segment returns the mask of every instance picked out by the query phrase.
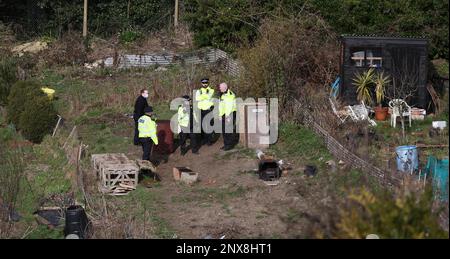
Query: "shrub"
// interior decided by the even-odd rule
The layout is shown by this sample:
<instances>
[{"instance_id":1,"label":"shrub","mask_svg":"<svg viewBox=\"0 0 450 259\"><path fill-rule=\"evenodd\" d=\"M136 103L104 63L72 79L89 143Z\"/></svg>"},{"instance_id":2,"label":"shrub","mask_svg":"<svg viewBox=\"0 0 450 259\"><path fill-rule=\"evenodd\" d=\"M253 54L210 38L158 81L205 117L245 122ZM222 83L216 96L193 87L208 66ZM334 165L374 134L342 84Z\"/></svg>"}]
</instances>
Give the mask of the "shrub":
<instances>
[{"instance_id":1,"label":"shrub","mask_svg":"<svg viewBox=\"0 0 450 259\"><path fill-rule=\"evenodd\" d=\"M257 28L262 17L264 4L256 4L246 0L226 1L206 1L190 0L185 2L186 8L186 12L183 17L190 24L190 28L194 33L194 42L198 47L211 46L228 51L232 51L237 47L250 42L257 36Z\"/></svg>"},{"instance_id":2,"label":"shrub","mask_svg":"<svg viewBox=\"0 0 450 259\"><path fill-rule=\"evenodd\" d=\"M21 131L24 137L29 140L36 143L40 142L47 133L49 133L54 125L56 118L56 112L52 103L45 94L41 91L40 86L37 82L29 81L19 81L12 86L8 99L7 114L9 122L11 122L15 125L17 129Z\"/></svg>"},{"instance_id":3,"label":"shrub","mask_svg":"<svg viewBox=\"0 0 450 259\"><path fill-rule=\"evenodd\" d=\"M296 17L284 18L277 18L270 20L266 20L260 28L261 36L256 42L254 47L249 49L242 49L239 54L244 69L243 69L239 92L245 96L260 97L279 97L279 105L284 108L281 112L285 112L289 107L289 102L302 96L311 97L306 95L305 90L306 86L310 85L314 87L316 94L319 90L328 89L325 85L329 84L335 79L339 62L338 58L337 37L323 20L314 14L303 13Z\"/></svg>"},{"instance_id":4,"label":"shrub","mask_svg":"<svg viewBox=\"0 0 450 259\"><path fill-rule=\"evenodd\" d=\"M76 65L82 64L86 61L87 57L86 49L84 45L84 40L81 34L73 32L69 32L64 34L60 40L53 42L50 46L45 52L44 57L46 61L49 65Z\"/></svg>"},{"instance_id":5,"label":"shrub","mask_svg":"<svg viewBox=\"0 0 450 259\"><path fill-rule=\"evenodd\" d=\"M31 99L27 104L20 116L19 124L19 128L23 136L27 139L35 143L40 143L46 134L50 133L56 121L57 115L52 103L46 96L38 96Z\"/></svg>"},{"instance_id":6,"label":"shrub","mask_svg":"<svg viewBox=\"0 0 450 259\"><path fill-rule=\"evenodd\" d=\"M44 93L40 90L40 86L36 82L28 81L17 81L11 88L8 98L7 113L8 121L13 123L17 128L19 125L19 121L20 117L26 106L29 100L37 96L44 96Z\"/></svg>"},{"instance_id":7,"label":"shrub","mask_svg":"<svg viewBox=\"0 0 450 259\"><path fill-rule=\"evenodd\" d=\"M412 192L403 192L398 194L393 199L392 194L385 192L375 194L365 189L358 191L351 191L348 202L340 211L340 219L337 225L338 230L335 237L340 238L364 238L369 234L376 234L381 238L448 238L448 234L439 226L437 214L432 212L433 198L432 189L427 187L425 191L416 193Z\"/></svg>"},{"instance_id":8,"label":"shrub","mask_svg":"<svg viewBox=\"0 0 450 259\"><path fill-rule=\"evenodd\" d=\"M10 92L10 90L12 86L17 80L16 74L17 70L16 63L17 65L17 61L15 58L11 57L4 55L6 56L2 56L2 58L0 61L0 105L5 106L7 103L7 99Z\"/></svg>"},{"instance_id":9,"label":"shrub","mask_svg":"<svg viewBox=\"0 0 450 259\"><path fill-rule=\"evenodd\" d=\"M124 31L119 34L119 39L120 43L125 44L129 44L134 42L139 39L142 35L140 32L133 30L128 30Z\"/></svg>"}]
</instances>

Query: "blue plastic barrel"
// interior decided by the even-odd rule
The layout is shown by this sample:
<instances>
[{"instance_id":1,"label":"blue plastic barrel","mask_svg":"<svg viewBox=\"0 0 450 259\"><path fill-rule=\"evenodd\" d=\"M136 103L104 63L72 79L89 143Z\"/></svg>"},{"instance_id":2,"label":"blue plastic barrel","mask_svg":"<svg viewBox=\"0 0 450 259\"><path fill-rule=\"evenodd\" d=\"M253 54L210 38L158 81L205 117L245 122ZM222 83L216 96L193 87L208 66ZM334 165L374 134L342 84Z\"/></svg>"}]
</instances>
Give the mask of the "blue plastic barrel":
<instances>
[{"instance_id":1,"label":"blue plastic barrel","mask_svg":"<svg viewBox=\"0 0 450 259\"><path fill-rule=\"evenodd\" d=\"M397 170L403 172L411 172L417 170L419 165L417 147L415 146L409 145L411 146L399 146L396 148L397 160Z\"/></svg>"}]
</instances>

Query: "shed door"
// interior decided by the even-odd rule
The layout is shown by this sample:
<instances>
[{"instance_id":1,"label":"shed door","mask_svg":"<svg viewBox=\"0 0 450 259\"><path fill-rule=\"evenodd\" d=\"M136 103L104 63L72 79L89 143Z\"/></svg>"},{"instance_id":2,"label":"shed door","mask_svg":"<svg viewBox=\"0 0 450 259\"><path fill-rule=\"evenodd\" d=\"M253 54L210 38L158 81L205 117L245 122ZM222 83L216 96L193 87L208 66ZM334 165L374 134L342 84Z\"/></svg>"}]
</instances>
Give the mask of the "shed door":
<instances>
[{"instance_id":1,"label":"shed door","mask_svg":"<svg viewBox=\"0 0 450 259\"><path fill-rule=\"evenodd\" d=\"M411 96L415 96L419 87L421 78L420 77L420 66L421 68L420 59L420 48L415 47L398 46L400 47L393 47L389 49L391 57L391 67L390 71L392 76L392 89L387 89L387 95L390 97L400 98L402 99L409 95Z\"/></svg>"}]
</instances>

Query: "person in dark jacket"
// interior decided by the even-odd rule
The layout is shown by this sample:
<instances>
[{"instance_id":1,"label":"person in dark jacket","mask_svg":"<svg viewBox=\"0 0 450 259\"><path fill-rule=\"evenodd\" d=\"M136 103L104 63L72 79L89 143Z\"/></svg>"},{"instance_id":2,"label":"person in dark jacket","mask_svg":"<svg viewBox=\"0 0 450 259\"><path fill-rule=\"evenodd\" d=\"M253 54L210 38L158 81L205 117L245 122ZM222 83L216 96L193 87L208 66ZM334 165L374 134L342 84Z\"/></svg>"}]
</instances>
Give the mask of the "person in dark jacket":
<instances>
[{"instance_id":1,"label":"person in dark jacket","mask_svg":"<svg viewBox=\"0 0 450 259\"><path fill-rule=\"evenodd\" d=\"M139 145L140 143L138 135L139 135L138 128L138 122L139 118L145 114L145 108L150 106L148 105L147 99L149 95L147 89L141 89L140 94L136 100L134 107L133 120L134 118L135 124L134 141L134 145Z\"/></svg>"}]
</instances>

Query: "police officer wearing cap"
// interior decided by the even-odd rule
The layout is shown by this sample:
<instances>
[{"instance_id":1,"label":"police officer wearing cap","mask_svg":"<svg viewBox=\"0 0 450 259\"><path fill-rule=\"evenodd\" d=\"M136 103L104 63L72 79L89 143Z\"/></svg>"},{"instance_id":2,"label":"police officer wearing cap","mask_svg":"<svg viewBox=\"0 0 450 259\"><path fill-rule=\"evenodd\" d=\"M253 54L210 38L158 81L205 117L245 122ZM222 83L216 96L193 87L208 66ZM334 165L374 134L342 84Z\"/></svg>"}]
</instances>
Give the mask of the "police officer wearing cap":
<instances>
[{"instance_id":1,"label":"police officer wearing cap","mask_svg":"<svg viewBox=\"0 0 450 259\"><path fill-rule=\"evenodd\" d=\"M214 89L209 86L209 79L204 77L201 81L201 88L196 91L195 95L195 99L199 108L201 112L201 140L202 144L207 143L205 144L212 145L212 133L205 133L205 127L211 127L210 125L212 124L213 118L208 122L204 122L204 119L206 115L210 113L213 109L214 104L212 99L214 94ZM202 124L204 123L207 125Z\"/></svg>"},{"instance_id":2,"label":"police officer wearing cap","mask_svg":"<svg viewBox=\"0 0 450 259\"><path fill-rule=\"evenodd\" d=\"M143 150L143 160L147 160L150 161L151 152L153 144L158 145L157 130L157 126L155 120L152 119L153 114L153 110L151 106L144 108L144 115L139 118L138 120L139 142L141 143Z\"/></svg>"}]
</instances>

